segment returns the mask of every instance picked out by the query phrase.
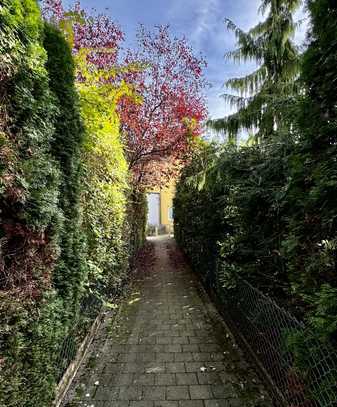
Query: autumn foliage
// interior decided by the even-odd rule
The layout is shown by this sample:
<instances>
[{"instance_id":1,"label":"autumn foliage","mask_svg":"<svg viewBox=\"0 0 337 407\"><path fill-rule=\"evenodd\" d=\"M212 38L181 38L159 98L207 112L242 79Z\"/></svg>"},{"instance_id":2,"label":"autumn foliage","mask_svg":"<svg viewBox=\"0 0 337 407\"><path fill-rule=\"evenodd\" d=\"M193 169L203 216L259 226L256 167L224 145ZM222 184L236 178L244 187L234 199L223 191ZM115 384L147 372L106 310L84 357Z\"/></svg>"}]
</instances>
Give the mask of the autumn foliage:
<instances>
[{"instance_id":1,"label":"autumn foliage","mask_svg":"<svg viewBox=\"0 0 337 407\"><path fill-rule=\"evenodd\" d=\"M129 165L133 172L135 184L142 185L157 184L166 180L179 168L179 164L186 160L193 138L201 134L201 121L206 118L205 102L202 96L202 91L205 84L202 74L205 63L203 59L195 56L185 38L179 39L171 37L167 26L156 27L154 32L147 31L142 25L137 32L138 48L135 52L129 51L125 59L125 64L139 65L139 69L128 72L125 78L126 82L132 84L141 97L142 101L136 105L132 99L125 97L120 104L119 109L123 130L126 140Z\"/></svg>"},{"instance_id":2,"label":"autumn foliage","mask_svg":"<svg viewBox=\"0 0 337 407\"><path fill-rule=\"evenodd\" d=\"M138 98L126 96L121 98L118 108L129 167L133 175L133 186L141 189L154 184L161 184L176 174L181 166L188 158L193 138L200 136L202 130L201 125L207 114L203 94L203 90L206 84L202 73L206 65L204 58L196 56L185 38L172 38L168 26L157 26L152 33L140 25L137 34L137 48L121 53L121 44L125 36L118 25L105 15L88 16L78 3L69 11L64 10L61 0L45 0L44 14L47 18L56 22L64 31L72 47L75 56L87 49L87 61L106 73L101 77L102 83L108 82L117 87L126 84L137 93ZM78 81L84 81L83 76L79 70Z\"/></svg>"}]
</instances>

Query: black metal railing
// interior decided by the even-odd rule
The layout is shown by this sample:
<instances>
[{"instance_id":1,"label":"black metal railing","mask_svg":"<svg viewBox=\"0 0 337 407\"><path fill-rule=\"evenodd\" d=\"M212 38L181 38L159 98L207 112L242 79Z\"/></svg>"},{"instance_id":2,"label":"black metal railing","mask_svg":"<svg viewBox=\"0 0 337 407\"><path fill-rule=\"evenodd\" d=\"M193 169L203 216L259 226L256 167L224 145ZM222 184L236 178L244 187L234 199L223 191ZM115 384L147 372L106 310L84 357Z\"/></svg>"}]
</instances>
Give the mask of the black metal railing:
<instances>
[{"instance_id":1,"label":"black metal railing","mask_svg":"<svg viewBox=\"0 0 337 407\"><path fill-rule=\"evenodd\" d=\"M271 391L276 404L291 407L328 407L337 406L337 353L331 346L317 338L311 330L246 281L238 277L235 287L227 290L218 286L217 290L224 316L235 334L241 339L262 367L264 372L272 382Z\"/></svg>"}]
</instances>

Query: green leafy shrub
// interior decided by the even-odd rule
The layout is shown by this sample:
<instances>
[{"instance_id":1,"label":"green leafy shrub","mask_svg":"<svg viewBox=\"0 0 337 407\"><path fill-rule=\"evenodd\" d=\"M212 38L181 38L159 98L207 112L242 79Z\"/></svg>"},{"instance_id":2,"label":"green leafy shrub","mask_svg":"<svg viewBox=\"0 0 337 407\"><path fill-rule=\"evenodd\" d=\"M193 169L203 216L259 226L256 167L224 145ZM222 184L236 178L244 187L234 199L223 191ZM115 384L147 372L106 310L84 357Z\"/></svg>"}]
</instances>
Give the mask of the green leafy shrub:
<instances>
[{"instance_id":1,"label":"green leafy shrub","mask_svg":"<svg viewBox=\"0 0 337 407\"><path fill-rule=\"evenodd\" d=\"M282 214L285 210L282 190L286 177L286 162L278 157L285 156L290 148L289 142L276 149L260 148L256 146L239 149L231 145L223 147L212 146L204 148L198 153L190 166L185 170L178 186L175 202L175 231L181 244L195 263L195 267L215 283L217 278L221 278L221 284L231 287L236 274L240 274L268 293L283 299L288 296L289 288L284 268L284 259L280 250L281 243L286 227Z\"/></svg>"},{"instance_id":2,"label":"green leafy shrub","mask_svg":"<svg viewBox=\"0 0 337 407\"><path fill-rule=\"evenodd\" d=\"M84 168L84 189L82 198L83 216L83 226L87 241L87 250L89 273L89 282L92 287L101 287L109 291L118 289L125 278L128 267L128 253L127 238L125 234L126 212L129 186L128 181L129 177L128 168L119 131L120 124L116 109L116 104L123 91L109 84L99 84L99 73L93 68L93 72L85 83L79 84L81 107L81 112L86 128L83 156Z\"/></svg>"}]
</instances>

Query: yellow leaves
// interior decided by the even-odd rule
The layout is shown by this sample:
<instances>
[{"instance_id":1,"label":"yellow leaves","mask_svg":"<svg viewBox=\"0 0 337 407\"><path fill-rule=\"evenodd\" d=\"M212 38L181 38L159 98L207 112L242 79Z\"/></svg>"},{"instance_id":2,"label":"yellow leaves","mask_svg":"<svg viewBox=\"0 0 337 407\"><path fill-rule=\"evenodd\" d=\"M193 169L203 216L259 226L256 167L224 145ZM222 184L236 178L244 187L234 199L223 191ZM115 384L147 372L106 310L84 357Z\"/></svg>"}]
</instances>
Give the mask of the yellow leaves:
<instances>
[{"instance_id":1,"label":"yellow leaves","mask_svg":"<svg viewBox=\"0 0 337 407\"><path fill-rule=\"evenodd\" d=\"M74 47L74 36L73 25L73 21L69 19L65 19L59 22L59 24L60 28L64 34L67 41L71 49Z\"/></svg>"},{"instance_id":2,"label":"yellow leaves","mask_svg":"<svg viewBox=\"0 0 337 407\"><path fill-rule=\"evenodd\" d=\"M71 11L64 13L64 17L59 23L59 27L63 32L68 42L71 49L74 47L74 28L73 30L74 23L79 24L83 24L85 23L85 19L82 14L77 12Z\"/></svg>"}]
</instances>

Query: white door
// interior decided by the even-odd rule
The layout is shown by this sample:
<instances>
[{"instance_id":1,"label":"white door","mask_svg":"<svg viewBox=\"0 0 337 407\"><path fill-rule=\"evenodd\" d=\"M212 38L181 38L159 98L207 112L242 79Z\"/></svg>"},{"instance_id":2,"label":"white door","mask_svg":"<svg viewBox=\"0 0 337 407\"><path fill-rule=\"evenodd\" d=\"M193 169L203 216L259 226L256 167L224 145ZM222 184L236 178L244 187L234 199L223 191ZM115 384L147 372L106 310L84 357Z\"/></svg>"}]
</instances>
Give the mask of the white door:
<instances>
[{"instance_id":1,"label":"white door","mask_svg":"<svg viewBox=\"0 0 337 407\"><path fill-rule=\"evenodd\" d=\"M158 193L149 193L148 195L147 193L148 205L148 224L152 226L159 226L160 224L160 194Z\"/></svg>"}]
</instances>

